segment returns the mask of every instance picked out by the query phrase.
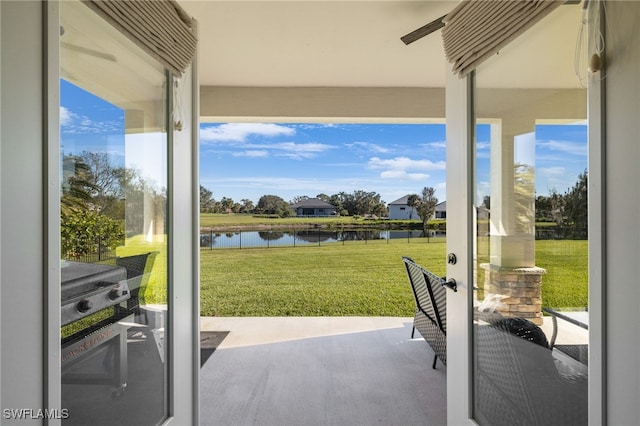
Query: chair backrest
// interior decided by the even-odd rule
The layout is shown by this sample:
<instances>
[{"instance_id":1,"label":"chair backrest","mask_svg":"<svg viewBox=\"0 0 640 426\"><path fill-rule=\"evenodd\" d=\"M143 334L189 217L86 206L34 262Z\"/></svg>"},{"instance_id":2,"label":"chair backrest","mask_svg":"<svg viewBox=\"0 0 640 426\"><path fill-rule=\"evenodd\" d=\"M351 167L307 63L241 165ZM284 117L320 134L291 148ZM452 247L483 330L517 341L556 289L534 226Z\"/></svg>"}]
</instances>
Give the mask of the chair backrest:
<instances>
[{"instance_id":1,"label":"chair backrest","mask_svg":"<svg viewBox=\"0 0 640 426\"><path fill-rule=\"evenodd\" d=\"M129 279L143 274L145 269L146 263L150 253L141 254L123 257L116 257L116 265L120 266L125 268L127 272L127 278Z\"/></svg>"},{"instance_id":2,"label":"chair backrest","mask_svg":"<svg viewBox=\"0 0 640 426\"><path fill-rule=\"evenodd\" d=\"M156 256L159 252L148 252L148 253L116 258L116 265L126 268L127 274L128 287L131 292L131 297L128 302L128 308L131 309L139 305L139 298L143 298L144 290L148 283L151 270Z\"/></svg>"},{"instance_id":3,"label":"chair backrest","mask_svg":"<svg viewBox=\"0 0 640 426\"><path fill-rule=\"evenodd\" d=\"M402 257L403 261L405 265L416 303L416 307L426 315L442 332L446 334L446 290L442 285L445 280L422 267L416 263L410 257Z\"/></svg>"},{"instance_id":4,"label":"chair backrest","mask_svg":"<svg viewBox=\"0 0 640 426\"><path fill-rule=\"evenodd\" d=\"M553 424L588 424L588 378L578 373L572 375L559 373L558 366L561 361L554 359L541 330L534 323L516 318L507 318L491 323L474 325L474 368L476 372L476 416L485 423L495 425L532 424L540 425Z\"/></svg>"}]
</instances>

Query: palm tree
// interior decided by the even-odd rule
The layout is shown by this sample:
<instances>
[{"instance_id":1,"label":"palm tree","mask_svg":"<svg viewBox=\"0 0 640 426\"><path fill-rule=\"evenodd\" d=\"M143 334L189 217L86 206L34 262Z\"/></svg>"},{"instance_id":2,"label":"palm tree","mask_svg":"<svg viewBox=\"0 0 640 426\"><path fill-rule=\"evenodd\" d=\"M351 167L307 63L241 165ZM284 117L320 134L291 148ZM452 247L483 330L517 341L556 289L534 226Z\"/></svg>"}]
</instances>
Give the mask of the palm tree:
<instances>
[{"instance_id":1,"label":"palm tree","mask_svg":"<svg viewBox=\"0 0 640 426\"><path fill-rule=\"evenodd\" d=\"M61 191L60 209L63 216L78 210L86 210L90 209L93 198L92 194L100 189L96 184L92 183L90 167L86 164L77 156L69 155L64 157L63 162L63 181Z\"/></svg>"},{"instance_id":2,"label":"palm tree","mask_svg":"<svg viewBox=\"0 0 640 426\"><path fill-rule=\"evenodd\" d=\"M416 194L412 194L408 196L407 200L407 204L410 208L410 214L409 218L411 221L414 210L417 211L418 204L420 203L420 199L418 195Z\"/></svg>"}]
</instances>

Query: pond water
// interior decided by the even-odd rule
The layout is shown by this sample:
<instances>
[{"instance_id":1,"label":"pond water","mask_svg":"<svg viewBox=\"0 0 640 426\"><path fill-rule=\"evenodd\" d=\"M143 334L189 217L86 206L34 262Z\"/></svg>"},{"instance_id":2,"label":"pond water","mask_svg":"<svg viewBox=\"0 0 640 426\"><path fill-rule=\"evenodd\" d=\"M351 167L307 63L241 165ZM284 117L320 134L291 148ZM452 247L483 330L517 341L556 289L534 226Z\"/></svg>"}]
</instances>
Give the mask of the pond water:
<instances>
[{"instance_id":1,"label":"pond water","mask_svg":"<svg viewBox=\"0 0 640 426\"><path fill-rule=\"evenodd\" d=\"M239 248L317 245L341 242L398 239L424 238L422 231L416 230L336 230L306 229L304 230L279 230L257 231L235 231L226 233L216 232L200 233L200 248ZM431 237L443 237L444 233L432 233Z\"/></svg>"}]
</instances>

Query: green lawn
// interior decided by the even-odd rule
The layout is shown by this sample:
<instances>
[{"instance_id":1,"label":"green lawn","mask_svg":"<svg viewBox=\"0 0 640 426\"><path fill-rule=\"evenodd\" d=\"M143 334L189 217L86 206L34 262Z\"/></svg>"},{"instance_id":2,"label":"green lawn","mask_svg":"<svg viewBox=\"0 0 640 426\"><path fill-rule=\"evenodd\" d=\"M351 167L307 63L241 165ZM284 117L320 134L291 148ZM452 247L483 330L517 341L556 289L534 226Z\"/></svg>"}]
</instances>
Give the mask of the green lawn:
<instances>
[{"instance_id":1,"label":"green lawn","mask_svg":"<svg viewBox=\"0 0 640 426\"><path fill-rule=\"evenodd\" d=\"M542 290L543 306L562 308L584 308L588 306L588 242L584 240L545 240L536 242L536 265L547 270L547 274L542 277L543 286Z\"/></svg>"},{"instance_id":2,"label":"green lawn","mask_svg":"<svg viewBox=\"0 0 640 426\"><path fill-rule=\"evenodd\" d=\"M431 239L430 242L417 240L373 241L308 247L201 250L201 315L209 316L413 316L413 298L400 257L408 256L440 276L446 272L445 255L446 245L444 239ZM570 307L587 306L587 241L536 241L537 264L549 271L543 278L543 305L555 307Z\"/></svg>"}]
</instances>

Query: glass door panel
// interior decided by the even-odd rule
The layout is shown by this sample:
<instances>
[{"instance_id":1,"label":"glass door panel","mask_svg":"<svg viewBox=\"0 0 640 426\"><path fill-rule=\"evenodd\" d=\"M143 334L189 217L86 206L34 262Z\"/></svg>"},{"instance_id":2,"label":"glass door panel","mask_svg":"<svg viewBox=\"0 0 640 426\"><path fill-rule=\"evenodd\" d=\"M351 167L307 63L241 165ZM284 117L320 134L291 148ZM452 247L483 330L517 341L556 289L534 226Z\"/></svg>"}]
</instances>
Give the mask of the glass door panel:
<instances>
[{"instance_id":1,"label":"glass door panel","mask_svg":"<svg viewBox=\"0 0 640 426\"><path fill-rule=\"evenodd\" d=\"M69 411L63 424L74 425L100 424L151 425L162 423L168 416L168 361L165 341L169 334L167 315L168 276L167 271L167 200L168 142L166 129L168 76L163 68L81 2L61 1L60 113L61 133L60 173L61 249L61 326L62 405Z\"/></svg>"},{"instance_id":2,"label":"glass door panel","mask_svg":"<svg viewBox=\"0 0 640 426\"><path fill-rule=\"evenodd\" d=\"M497 57L486 62L476 71L474 95L475 135L475 176L474 180L475 220L472 347L472 416L480 425L547 424L587 424L588 338L587 146L586 90L581 88L577 78L574 85L557 85L558 78L543 79L538 75L516 72L520 50L507 48ZM573 69L554 68L555 64L542 55L536 62L546 72L573 74ZM574 51L564 52L573 57Z\"/></svg>"}]
</instances>

